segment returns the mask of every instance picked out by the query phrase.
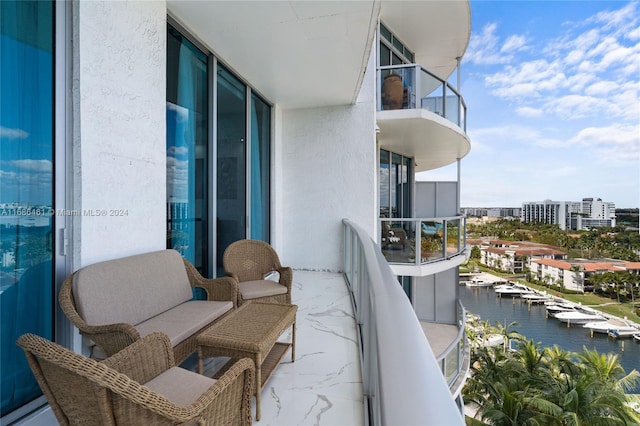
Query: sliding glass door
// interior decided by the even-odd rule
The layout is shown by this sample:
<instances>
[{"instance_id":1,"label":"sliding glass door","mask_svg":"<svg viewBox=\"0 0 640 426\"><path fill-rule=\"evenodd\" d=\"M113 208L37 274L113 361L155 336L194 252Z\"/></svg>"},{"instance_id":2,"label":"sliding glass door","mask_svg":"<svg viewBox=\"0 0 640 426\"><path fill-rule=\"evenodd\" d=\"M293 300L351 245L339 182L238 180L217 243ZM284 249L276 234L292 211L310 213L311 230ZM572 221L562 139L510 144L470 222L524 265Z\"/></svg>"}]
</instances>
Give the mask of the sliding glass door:
<instances>
[{"instance_id":1,"label":"sliding glass door","mask_svg":"<svg viewBox=\"0 0 640 426\"><path fill-rule=\"evenodd\" d=\"M173 28L169 27L167 41L167 189L167 247L178 251L203 273L207 273L209 266L209 255L208 232L209 222L208 207L209 203L208 190L209 186L208 171L209 146L208 139L208 94L207 55L200 50Z\"/></svg>"},{"instance_id":2,"label":"sliding glass door","mask_svg":"<svg viewBox=\"0 0 640 426\"><path fill-rule=\"evenodd\" d=\"M0 307L1 319L0 362L0 383L1 413L3 417L40 396L41 392L28 366L24 353L15 343L17 337L28 332L53 340L54 272L54 173L54 3L47 1L4 1L0 2L0 253Z\"/></svg>"},{"instance_id":3,"label":"sliding glass door","mask_svg":"<svg viewBox=\"0 0 640 426\"><path fill-rule=\"evenodd\" d=\"M236 75L170 24L168 28L167 83L167 247L176 249L205 275L223 275L222 258L224 251L232 242L246 238L270 241L271 116L271 106Z\"/></svg>"},{"instance_id":4,"label":"sliding glass door","mask_svg":"<svg viewBox=\"0 0 640 426\"><path fill-rule=\"evenodd\" d=\"M246 86L225 68L219 65L217 75L217 114L216 118L217 138L217 191L216 208L218 269L222 264L222 256L228 245L235 241L246 238L247 200L246 192L247 158L247 127Z\"/></svg>"}]
</instances>

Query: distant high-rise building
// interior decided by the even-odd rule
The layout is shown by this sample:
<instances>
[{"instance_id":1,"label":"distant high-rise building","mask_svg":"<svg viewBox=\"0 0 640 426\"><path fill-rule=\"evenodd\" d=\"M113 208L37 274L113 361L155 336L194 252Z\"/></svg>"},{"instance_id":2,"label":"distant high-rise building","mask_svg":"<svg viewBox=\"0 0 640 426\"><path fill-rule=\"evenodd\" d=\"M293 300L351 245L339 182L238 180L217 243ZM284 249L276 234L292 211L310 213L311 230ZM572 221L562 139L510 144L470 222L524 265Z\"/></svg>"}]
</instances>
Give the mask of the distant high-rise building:
<instances>
[{"instance_id":1,"label":"distant high-rise building","mask_svg":"<svg viewBox=\"0 0 640 426\"><path fill-rule=\"evenodd\" d=\"M615 206L614 202L605 202L598 198L583 198L581 202L544 200L540 202L523 202L522 206L521 219L522 222L530 223L534 222L557 225L564 230L577 230L588 229L596 227L613 227L616 225Z\"/></svg>"}]
</instances>

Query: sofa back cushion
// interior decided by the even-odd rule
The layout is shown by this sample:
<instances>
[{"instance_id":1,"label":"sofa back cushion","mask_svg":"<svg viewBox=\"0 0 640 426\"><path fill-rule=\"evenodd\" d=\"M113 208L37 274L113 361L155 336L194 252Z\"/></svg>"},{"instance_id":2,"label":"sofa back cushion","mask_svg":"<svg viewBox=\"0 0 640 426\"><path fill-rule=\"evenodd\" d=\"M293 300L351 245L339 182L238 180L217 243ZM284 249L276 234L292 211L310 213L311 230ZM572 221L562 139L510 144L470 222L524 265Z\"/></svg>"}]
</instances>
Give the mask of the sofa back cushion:
<instances>
[{"instance_id":1,"label":"sofa back cushion","mask_svg":"<svg viewBox=\"0 0 640 426\"><path fill-rule=\"evenodd\" d=\"M192 291L183 261L179 253L174 250L162 250L98 263L82 268L75 273L72 285L74 299L78 313L89 325L103 325L117 323L126 323L135 325L193 298Z\"/></svg>"}]
</instances>

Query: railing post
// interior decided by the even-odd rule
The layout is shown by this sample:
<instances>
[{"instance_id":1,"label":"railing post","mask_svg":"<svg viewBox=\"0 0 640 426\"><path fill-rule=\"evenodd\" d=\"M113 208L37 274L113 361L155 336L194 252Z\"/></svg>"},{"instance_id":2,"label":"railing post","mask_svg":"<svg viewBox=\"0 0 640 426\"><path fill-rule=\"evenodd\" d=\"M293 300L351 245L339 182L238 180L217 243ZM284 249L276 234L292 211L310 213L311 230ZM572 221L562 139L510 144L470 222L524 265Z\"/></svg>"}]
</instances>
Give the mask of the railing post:
<instances>
[{"instance_id":1,"label":"railing post","mask_svg":"<svg viewBox=\"0 0 640 426\"><path fill-rule=\"evenodd\" d=\"M447 118L446 111L446 85L447 85L446 81L443 81L442 86L443 90L442 91L442 116L443 118Z\"/></svg>"},{"instance_id":2,"label":"railing post","mask_svg":"<svg viewBox=\"0 0 640 426\"><path fill-rule=\"evenodd\" d=\"M418 64L416 64L414 68L414 72L415 92L416 90L415 97L415 104L416 102L415 108L417 108L421 109L422 107L422 100L421 95L422 97L421 84L421 77L420 79L422 67Z\"/></svg>"},{"instance_id":3,"label":"railing post","mask_svg":"<svg viewBox=\"0 0 640 426\"><path fill-rule=\"evenodd\" d=\"M445 220L443 220L443 239L442 250L443 250L441 254L443 259L447 259L447 254L448 234L448 222L445 218Z\"/></svg>"},{"instance_id":4,"label":"railing post","mask_svg":"<svg viewBox=\"0 0 640 426\"><path fill-rule=\"evenodd\" d=\"M377 79L375 85L377 96L376 94L377 106L377 111L381 111L383 108L382 109L381 97L382 85L381 81L382 77L382 72L381 68L377 68L377 73L376 71Z\"/></svg>"}]
</instances>

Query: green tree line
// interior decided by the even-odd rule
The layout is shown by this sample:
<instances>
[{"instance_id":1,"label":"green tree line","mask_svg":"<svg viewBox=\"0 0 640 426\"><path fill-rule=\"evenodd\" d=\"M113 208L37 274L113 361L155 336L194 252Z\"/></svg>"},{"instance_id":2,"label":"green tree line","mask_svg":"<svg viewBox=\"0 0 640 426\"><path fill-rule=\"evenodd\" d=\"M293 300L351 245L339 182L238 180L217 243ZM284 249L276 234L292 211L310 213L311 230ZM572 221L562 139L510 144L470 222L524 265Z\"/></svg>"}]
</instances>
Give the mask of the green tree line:
<instances>
[{"instance_id":1,"label":"green tree line","mask_svg":"<svg viewBox=\"0 0 640 426\"><path fill-rule=\"evenodd\" d=\"M562 230L556 225L552 225L536 223L524 223L514 220L500 220L484 224L466 224L467 238L492 237L509 241L529 241L553 246L565 250L570 258L581 258L592 259L605 257L634 262L640 261L640 234L636 231L628 231L621 227L609 228L603 227L585 231L568 231Z\"/></svg>"}]
</instances>

